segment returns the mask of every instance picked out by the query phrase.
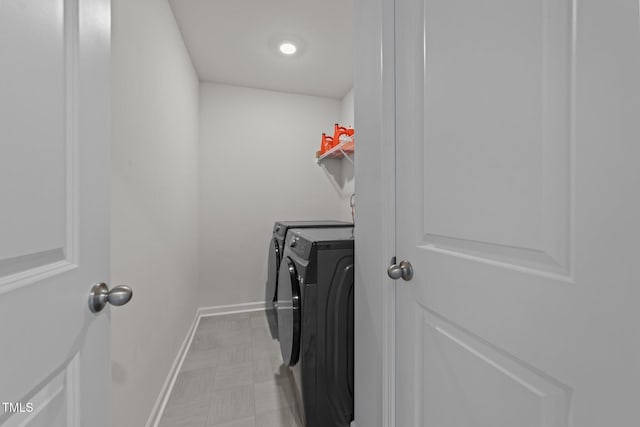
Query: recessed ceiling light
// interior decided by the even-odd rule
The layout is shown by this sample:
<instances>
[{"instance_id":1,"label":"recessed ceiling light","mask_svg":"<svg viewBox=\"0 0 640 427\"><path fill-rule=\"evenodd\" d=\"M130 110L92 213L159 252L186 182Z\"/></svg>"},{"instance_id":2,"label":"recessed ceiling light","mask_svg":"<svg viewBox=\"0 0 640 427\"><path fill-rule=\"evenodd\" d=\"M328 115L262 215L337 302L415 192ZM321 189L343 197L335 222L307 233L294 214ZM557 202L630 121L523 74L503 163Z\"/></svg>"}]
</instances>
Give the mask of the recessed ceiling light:
<instances>
[{"instance_id":1,"label":"recessed ceiling light","mask_svg":"<svg viewBox=\"0 0 640 427\"><path fill-rule=\"evenodd\" d=\"M296 45L290 42L284 42L280 44L279 49L282 54L287 55L292 55L296 53L297 49Z\"/></svg>"}]
</instances>

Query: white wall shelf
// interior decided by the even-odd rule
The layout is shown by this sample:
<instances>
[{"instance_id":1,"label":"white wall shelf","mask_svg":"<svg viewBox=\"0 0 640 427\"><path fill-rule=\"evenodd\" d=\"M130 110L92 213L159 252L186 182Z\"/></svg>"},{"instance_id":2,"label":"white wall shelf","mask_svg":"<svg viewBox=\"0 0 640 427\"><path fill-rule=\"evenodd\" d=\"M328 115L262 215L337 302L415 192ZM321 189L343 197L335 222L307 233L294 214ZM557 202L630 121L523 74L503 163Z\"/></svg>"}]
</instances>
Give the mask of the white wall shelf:
<instances>
[{"instance_id":1,"label":"white wall shelf","mask_svg":"<svg viewBox=\"0 0 640 427\"><path fill-rule=\"evenodd\" d=\"M354 163L353 159L354 151L354 141L352 137L348 137L350 138L344 140L323 154L317 157L317 163L321 164L324 159L333 159L346 158L349 162Z\"/></svg>"}]
</instances>

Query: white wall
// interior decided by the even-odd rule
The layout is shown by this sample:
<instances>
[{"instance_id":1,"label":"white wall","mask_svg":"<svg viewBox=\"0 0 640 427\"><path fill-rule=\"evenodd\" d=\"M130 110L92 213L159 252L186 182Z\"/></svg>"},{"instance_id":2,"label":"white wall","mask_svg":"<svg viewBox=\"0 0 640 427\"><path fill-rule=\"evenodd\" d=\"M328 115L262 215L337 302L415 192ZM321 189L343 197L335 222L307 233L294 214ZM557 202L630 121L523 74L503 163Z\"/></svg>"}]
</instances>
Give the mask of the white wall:
<instances>
[{"instance_id":1,"label":"white wall","mask_svg":"<svg viewBox=\"0 0 640 427\"><path fill-rule=\"evenodd\" d=\"M355 116L354 105L354 90L353 88L341 99L341 125L348 127L354 127Z\"/></svg>"},{"instance_id":2,"label":"white wall","mask_svg":"<svg viewBox=\"0 0 640 427\"><path fill-rule=\"evenodd\" d=\"M201 306L213 306L260 301L264 301L267 247L275 220L338 219L344 216L345 209L341 191L335 184L335 175L340 175L340 160L328 170L315 164L315 151L320 148L321 132L333 132L333 125L339 121L341 112L341 100L299 95L202 82L200 94L200 190L201 212L200 224Z\"/></svg>"},{"instance_id":3,"label":"white wall","mask_svg":"<svg viewBox=\"0 0 640 427\"><path fill-rule=\"evenodd\" d=\"M355 177L354 164L344 159L341 166L341 186L343 198L347 202L343 204L347 210L345 218L351 221L351 211L349 205L349 198L355 191ZM341 125L347 127L352 127L357 130L354 123L355 117L354 91L353 87L343 98L341 102ZM354 135L356 143L356 148L355 152L357 153L357 134Z\"/></svg>"},{"instance_id":4,"label":"white wall","mask_svg":"<svg viewBox=\"0 0 640 427\"><path fill-rule=\"evenodd\" d=\"M113 0L112 31L112 115L111 274L113 284L126 284L133 288L134 296L129 305L112 309L112 426L117 427L140 427L144 426L180 346L195 315L197 296L197 195L198 81L167 0Z\"/></svg>"}]
</instances>

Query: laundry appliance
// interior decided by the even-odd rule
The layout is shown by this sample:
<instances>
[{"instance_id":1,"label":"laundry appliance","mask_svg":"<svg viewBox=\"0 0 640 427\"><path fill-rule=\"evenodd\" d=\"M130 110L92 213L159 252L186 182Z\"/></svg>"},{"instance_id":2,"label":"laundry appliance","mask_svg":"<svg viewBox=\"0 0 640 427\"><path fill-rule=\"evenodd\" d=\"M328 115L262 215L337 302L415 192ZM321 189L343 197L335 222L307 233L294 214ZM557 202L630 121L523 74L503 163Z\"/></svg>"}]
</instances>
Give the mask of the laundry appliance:
<instances>
[{"instance_id":1,"label":"laundry appliance","mask_svg":"<svg viewBox=\"0 0 640 427\"><path fill-rule=\"evenodd\" d=\"M286 236L289 230L294 229L337 227L353 227L352 223L334 220L304 220L302 221L276 221L274 224L272 238L269 243L268 254L268 268L265 295L266 313L271 335L274 339L278 339L277 317L274 305L277 296L278 274L283 253L283 247Z\"/></svg>"},{"instance_id":2,"label":"laundry appliance","mask_svg":"<svg viewBox=\"0 0 640 427\"><path fill-rule=\"evenodd\" d=\"M354 363L354 246L353 227L342 228L298 229L290 231L286 237L284 253L279 272L276 310L278 319L279 339L284 364L291 367L298 397L306 427L348 427L353 419Z\"/></svg>"}]
</instances>

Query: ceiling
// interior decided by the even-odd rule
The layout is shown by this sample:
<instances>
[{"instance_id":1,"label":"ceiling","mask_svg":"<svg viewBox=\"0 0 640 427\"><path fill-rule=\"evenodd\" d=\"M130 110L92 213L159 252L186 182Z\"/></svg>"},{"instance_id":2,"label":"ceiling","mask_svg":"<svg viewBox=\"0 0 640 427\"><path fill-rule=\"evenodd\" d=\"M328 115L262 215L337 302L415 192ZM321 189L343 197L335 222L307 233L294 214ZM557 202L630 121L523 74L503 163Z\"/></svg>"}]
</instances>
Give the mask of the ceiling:
<instances>
[{"instance_id":1,"label":"ceiling","mask_svg":"<svg viewBox=\"0 0 640 427\"><path fill-rule=\"evenodd\" d=\"M342 98L352 87L352 0L169 0L200 80L280 91L336 98ZM279 53L278 46L283 40L292 40L300 44L297 55L287 57Z\"/></svg>"}]
</instances>

